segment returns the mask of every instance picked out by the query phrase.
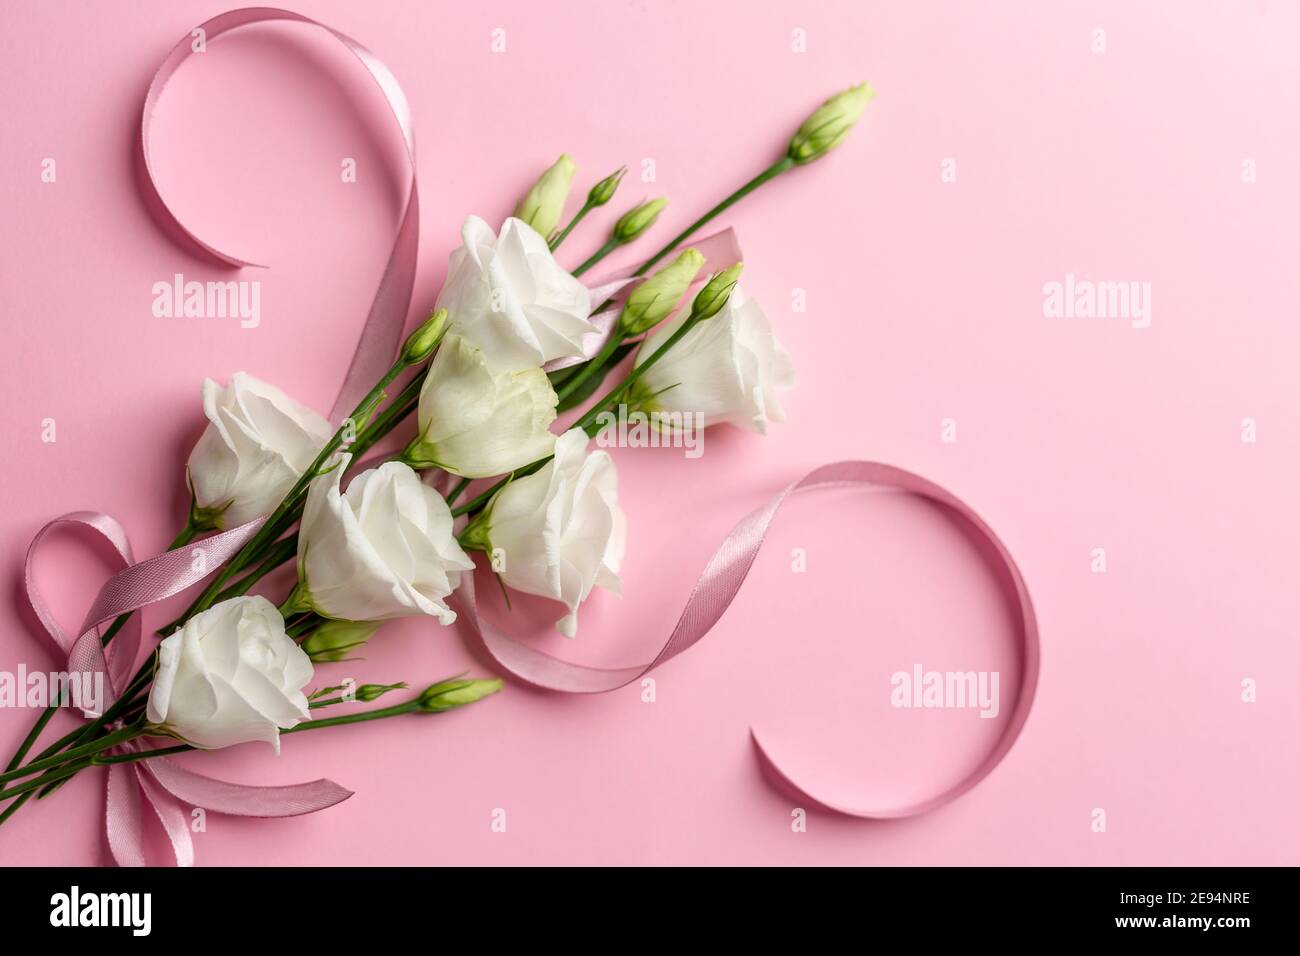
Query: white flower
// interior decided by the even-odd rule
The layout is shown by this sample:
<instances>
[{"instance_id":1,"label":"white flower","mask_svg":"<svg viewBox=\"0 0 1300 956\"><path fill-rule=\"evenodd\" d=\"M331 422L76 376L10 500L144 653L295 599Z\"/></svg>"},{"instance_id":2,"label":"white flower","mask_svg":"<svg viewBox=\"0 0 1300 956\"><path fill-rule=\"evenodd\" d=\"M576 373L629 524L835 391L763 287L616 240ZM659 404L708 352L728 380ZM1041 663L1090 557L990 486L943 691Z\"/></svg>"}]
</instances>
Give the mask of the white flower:
<instances>
[{"instance_id":1,"label":"white flower","mask_svg":"<svg viewBox=\"0 0 1300 956\"><path fill-rule=\"evenodd\" d=\"M473 563L455 540L449 508L437 491L423 484L410 466L394 461L355 476L343 494L339 483L349 457L344 455L333 470L314 481L308 493L299 536L298 563L301 602L326 617L355 621L373 621L424 614L436 617L442 624L451 624L456 616L443 601L460 583L460 571L472 570Z\"/></svg>"},{"instance_id":2,"label":"white flower","mask_svg":"<svg viewBox=\"0 0 1300 956\"><path fill-rule=\"evenodd\" d=\"M701 413L706 426L726 421L765 435L768 421L784 421L777 392L794 387L793 367L786 351L774 337L771 324L754 299L747 300L736 287L722 311L696 325L634 383L633 401L644 412ZM687 309L648 334L638 353L638 365L656 351L688 318Z\"/></svg>"},{"instance_id":3,"label":"white flower","mask_svg":"<svg viewBox=\"0 0 1300 956\"><path fill-rule=\"evenodd\" d=\"M556 415L557 397L544 371L536 367L516 372L499 371L490 367L482 351L458 336L449 336L439 348L423 385L419 403L419 436L405 451L404 460L417 468L439 467L460 476L479 478L503 474L551 454L556 437L548 430Z\"/></svg>"},{"instance_id":4,"label":"white flower","mask_svg":"<svg viewBox=\"0 0 1300 956\"><path fill-rule=\"evenodd\" d=\"M626 518L617 503L617 476L611 457L603 451L586 452L587 436L581 429L573 429L556 439L555 457L536 473L511 482L491 501L484 518L487 546L504 565L499 572L506 585L521 591L558 600L571 612L557 623L557 629L570 638L577 632L577 609L596 585L621 594L619 571L626 544Z\"/></svg>"},{"instance_id":5,"label":"white flower","mask_svg":"<svg viewBox=\"0 0 1300 956\"><path fill-rule=\"evenodd\" d=\"M308 702L301 689L312 679L313 668L306 654L286 635L283 619L274 605L261 596L243 596L224 601L195 616L158 646L158 665L146 710L149 723L199 748L214 749L252 741L267 741L279 752L279 732L309 718Z\"/></svg>"},{"instance_id":6,"label":"white flower","mask_svg":"<svg viewBox=\"0 0 1300 956\"><path fill-rule=\"evenodd\" d=\"M203 405L209 425L190 454L187 467L197 507L213 514L212 525L221 528L234 527L272 512L332 436L334 429L316 412L300 404L275 387L242 372L236 372L225 390L210 378L203 382Z\"/></svg>"},{"instance_id":7,"label":"white flower","mask_svg":"<svg viewBox=\"0 0 1300 956\"><path fill-rule=\"evenodd\" d=\"M554 359L582 355L582 337L596 328L588 321L591 297L586 287L556 263L544 238L519 219L507 219L498 238L481 218L470 216L462 227L463 244L451 254L448 276L436 305L449 311L452 329L483 350L494 367L509 371L541 366Z\"/></svg>"}]
</instances>

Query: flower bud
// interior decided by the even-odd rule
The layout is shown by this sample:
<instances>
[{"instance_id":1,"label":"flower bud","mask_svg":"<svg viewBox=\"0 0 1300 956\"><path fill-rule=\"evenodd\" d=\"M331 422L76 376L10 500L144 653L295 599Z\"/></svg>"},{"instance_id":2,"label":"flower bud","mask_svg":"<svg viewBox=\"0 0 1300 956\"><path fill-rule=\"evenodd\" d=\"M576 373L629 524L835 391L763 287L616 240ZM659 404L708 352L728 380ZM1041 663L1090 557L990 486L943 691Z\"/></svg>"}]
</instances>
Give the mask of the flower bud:
<instances>
[{"instance_id":1,"label":"flower bud","mask_svg":"<svg viewBox=\"0 0 1300 956\"><path fill-rule=\"evenodd\" d=\"M408 686L404 681L390 685L384 685L370 684L362 685L356 689L355 694L356 700L362 702L372 702L390 691L404 689Z\"/></svg>"},{"instance_id":2,"label":"flower bud","mask_svg":"<svg viewBox=\"0 0 1300 956\"><path fill-rule=\"evenodd\" d=\"M622 245L632 242L653 225L669 201L665 198L657 198L640 203L622 216L615 225L613 232L614 239Z\"/></svg>"},{"instance_id":3,"label":"flower bud","mask_svg":"<svg viewBox=\"0 0 1300 956\"><path fill-rule=\"evenodd\" d=\"M815 161L842 142L874 95L874 90L865 82L829 99L821 106L803 123L790 142L787 152L788 157L795 163L800 165Z\"/></svg>"},{"instance_id":4,"label":"flower bud","mask_svg":"<svg viewBox=\"0 0 1300 956\"><path fill-rule=\"evenodd\" d=\"M433 352L446 329L448 314L447 309L439 309L408 337L403 347L402 360L407 365L419 364L428 358Z\"/></svg>"},{"instance_id":5,"label":"flower bud","mask_svg":"<svg viewBox=\"0 0 1300 956\"><path fill-rule=\"evenodd\" d=\"M419 699L419 708L427 712L440 712L473 703L502 689L503 682L496 678L483 680L454 678L431 686L422 693Z\"/></svg>"},{"instance_id":6,"label":"flower bud","mask_svg":"<svg viewBox=\"0 0 1300 956\"><path fill-rule=\"evenodd\" d=\"M729 268L714 274L697 295L692 304L691 315L699 320L710 319L724 308L736 284L744 264L739 262Z\"/></svg>"},{"instance_id":7,"label":"flower bud","mask_svg":"<svg viewBox=\"0 0 1300 956\"><path fill-rule=\"evenodd\" d=\"M675 260L635 288L628 297L619 319L619 330L624 337L639 335L668 317L675 309L679 301L688 289L705 261L704 256L691 247L681 252Z\"/></svg>"},{"instance_id":8,"label":"flower bud","mask_svg":"<svg viewBox=\"0 0 1300 956\"><path fill-rule=\"evenodd\" d=\"M623 177L627 171L627 167L623 166L614 173L594 185L588 193L587 204L592 207L598 207L608 203L615 193Z\"/></svg>"},{"instance_id":9,"label":"flower bud","mask_svg":"<svg viewBox=\"0 0 1300 956\"><path fill-rule=\"evenodd\" d=\"M551 167L546 170L515 208L514 216L526 223L544 238L549 237L559 222L577 166L567 154L562 154Z\"/></svg>"},{"instance_id":10,"label":"flower bud","mask_svg":"<svg viewBox=\"0 0 1300 956\"><path fill-rule=\"evenodd\" d=\"M378 629L379 624L371 622L358 622L343 620L327 620L315 629L300 646L313 662L335 662L346 660L352 651L364 646Z\"/></svg>"}]
</instances>

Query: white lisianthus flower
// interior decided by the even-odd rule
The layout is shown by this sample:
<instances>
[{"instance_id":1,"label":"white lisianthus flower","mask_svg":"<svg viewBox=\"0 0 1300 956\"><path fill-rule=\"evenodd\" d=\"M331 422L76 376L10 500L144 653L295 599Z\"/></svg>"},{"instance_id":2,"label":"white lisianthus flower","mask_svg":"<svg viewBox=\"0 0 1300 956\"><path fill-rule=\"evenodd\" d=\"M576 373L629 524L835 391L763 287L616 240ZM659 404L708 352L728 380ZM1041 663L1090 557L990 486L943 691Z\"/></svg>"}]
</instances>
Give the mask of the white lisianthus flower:
<instances>
[{"instance_id":1,"label":"white lisianthus flower","mask_svg":"<svg viewBox=\"0 0 1300 956\"><path fill-rule=\"evenodd\" d=\"M788 354L772 333L772 325L755 300L746 299L737 287L719 314L698 323L635 382L629 404L647 413L701 413L705 426L728 422L764 435L769 421L785 421L777 393L793 387L795 374ZM637 365L653 354L689 317L686 309L648 334L638 353Z\"/></svg>"},{"instance_id":2,"label":"white lisianthus flower","mask_svg":"<svg viewBox=\"0 0 1300 956\"><path fill-rule=\"evenodd\" d=\"M299 535L298 556L299 585L293 603L327 617L352 621L376 621L406 616L429 615L448 625L457 617L443 601L460 584L460 572L473 569L473 563L457 542L448 505L435 490L423 484L410 466L393 461L353 477L345 493L340 491L340 481L349 456L343 456L331 472L314 480L308 492Z\"/></svg>"},{"instance_id":3,"label":"white lisianthus flower","mask_svg":"<svg viewBox=\"0 0 1300 956\"><path fill-rule=\"evenodd\" d=\"M462 245L451 254L448 276L436 305L449 311L453 330L484 351L492 366L509 371L541 366L554 359L582 355L582 336L596 329L588 320L591 311L589 290L555 262L545 239L520 219L507 219L498 237L482 218L470 216L462 226Z\"/></svg>"},{"instance_id":4,"label":"white lisianthus flower","mask_svg":"<svg viewBox=\"0 0 1300 956\"><path fill-rule=\"evenodd\" d=\"M404 452L403 460L418 469L438 467L462 477L480 478L503 474L551 454L556 437L548 430L556 415L557 397L545 372L536 367L510 373L491 368L483 351L458 336L449 336L440 346L422 387L418 408L419 434Z\"/></svg>"},{"instance_id":5,"label":"white lisianthus flower","mask_svg":"<svg viewBox=\"0 0 1300 956\"><path fill-rule=\"evenodd\" d=\"M227 389L206 378L203 384L203 407L209 424L189 456L187 468L196 508L207 527L232 528L273 511L335 432L322 416L285 395L282 391L243 372L235 372Z\"/></svg>"},{"instance_id":6,"label":"white lisianthus flower","mask_svg":"<svg viewBox=\"0 0 1300 956\"><path fill-rule=\"evenodd\" d=\"M313 666L305 653L286 634L283 618L273 604L261 596L241 596L224 601L198 614L159 645L157 669L147 705L147 719L154 728L202 749L214 749L252 741L267 741L279 752L279 732L309 718L308 700L301 690L312 680Z\"/></svg>"},{"instance_id":7,"label":"white lisianthus flower","mask_svg":"<svg viewBox=\"0 0 1300 956\"><path fill-rule=\"evenodd\" d=\"M626 519L617 502L617 476L612 459L605 451L586 452L588 437L581 429L573 429L556 439L554 458L534 474L512 481L493 498L476 527L469 531L471 540L481 541L492 555L505 584L520 591L554 599L567 606L569 613L557 623L557 629L569 638L577 633L577 609L597 585L621 595L620 568L626 545Z\"/></svg>"}]
</instances>

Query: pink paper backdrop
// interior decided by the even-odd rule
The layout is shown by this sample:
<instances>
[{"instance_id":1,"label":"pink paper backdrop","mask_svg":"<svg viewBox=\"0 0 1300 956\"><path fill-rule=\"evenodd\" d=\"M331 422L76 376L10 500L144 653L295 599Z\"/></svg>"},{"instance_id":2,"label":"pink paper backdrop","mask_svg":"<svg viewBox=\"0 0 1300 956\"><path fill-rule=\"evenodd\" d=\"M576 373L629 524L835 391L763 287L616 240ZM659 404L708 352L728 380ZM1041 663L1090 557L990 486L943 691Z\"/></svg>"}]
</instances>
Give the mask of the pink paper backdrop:
<instances>
[{"instance_id":1,"label":"pink paper backdrop","mask_svg":"<svg viewBox=\"0 0 1300 956\"><path fill-rule=\"evenodd\" d=\"M799 386L769 438L711 430L700 460L657 449L615 451L631 533L624 599L593 599L575 643L544 635L547 648L592 663L638 661L660 642L715 542L743 514L808 467L837 458L876 458L927 474L976 506L1016 553L1038 606L1044 643L1039 697L1020 742L990 779L956 803L918 819L874 824L811 811L805 833L791 830L793 800L763 779L746 731L753 723L803 753L801 769L865 799L928 793L968 768L1001 724L966 711L891 708L889 675L912 668L1001 671L1005 717L1016 673L1010 629L991 574L959 529L925 505L891 496L837 493L799 500L779 523L742 596L704 643L657 672L653 704L637 686L597 698L567 698L516 687L467 711L291 738L278 761L256 746L186 759L233 779L266 782L331 777L359 791L348 803L310 818L262 822L210 817L196 847L200 864L846 863L1297 863L1297 471L1296 298L1300 10L1286 3L571 3L301 3L293 8L348 32L388 62L414 107L422 191L421 268L412 313L431 305L464 214L499 220L539 170L563 150L577 158L583 187L626 161L632 169L618 199L561 251L571 265L600 243L617 210L645 195L673 200L647 251L777 154L795 125L827 94L868 78L879 94L841 151L768 187L731 213L747 254L746 288L763 302L798 365ZM199 431L198 382L245 368L324 410L334 396L397 222L396 138L360 68L309 29L256 29L220 40L178 74L157 122L159 177L189 223L217 246L262 263L262 324L152 316L153 282L234 277L168 240L143 206L130 163L144 89L171 44L226 6L216 2L9 2L0 11L3 361L0 402L7 459L0 522L5 574L0 669L58 666L22 609L17 582L26 541L49 516L77 508L105 509L125 522L141 556L159 551L183 519L182 460ZM0 832L3 863L103 862L102 778L85 773L52 799L24 807ZM418 683L481 665L455 630L406 621L386 627L363 660L320 675ZM1151 323L1043 317L1043 284L1079 278L1151 283ZM69 541L40 568L42 584L75 625L105 569ZM0 744L8 754L31 722L31 710L0 710ZM346 157L357 160L358 182L340 181Z\"/></svg>"}]
</instances>

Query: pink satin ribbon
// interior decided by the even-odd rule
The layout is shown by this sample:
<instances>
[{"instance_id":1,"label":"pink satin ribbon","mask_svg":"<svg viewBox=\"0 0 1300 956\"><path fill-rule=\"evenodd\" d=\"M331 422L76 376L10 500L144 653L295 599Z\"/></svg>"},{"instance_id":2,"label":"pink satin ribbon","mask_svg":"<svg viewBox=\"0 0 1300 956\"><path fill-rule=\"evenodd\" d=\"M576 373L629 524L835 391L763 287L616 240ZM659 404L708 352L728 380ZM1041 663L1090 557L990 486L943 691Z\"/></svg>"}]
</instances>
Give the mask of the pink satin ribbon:
<instances>
[{"instance_id":1,"label":"pink satin ribbon","mask_svg":"<svg viewBox=\"0 0 1300 956\"><path fill-rule=\"evenodd\" d=\"M56 518L41 529L30 545L24 567L24 591L48 635L67 656L67 672L102 674L105 707L114 703L133 671L142 625L134 615L104 651L99 629L122 614L158 602L202 580L235 554L261 525L260 520L136 564L126 532L116 520L100 512L76 512ZM164 757L147 761L108 765L105 822L110 849L119 866L145 866L142 801L150 806L165 828L177 865L188 866L194 861L189 821L181 803L224 814L266 817L293 816L326 808L350 797L352 792L327 779L276 787L245 786L218 780L181 767ZM110 545L124 566L103 585L75 640L61 628L38 590L34 577L35 559L50 532L68 527L99 536ZM132 741L113 749L120 753L133 753L142 748ZM87 717L99 715L83 708Z\"/></svg>"},{"instance_id":2,"label":"pink satin ribbon","mask_svg":"<svg viewBox=\"0 0 1300 956\"><path fill-rule=\"evenodd\" d=\"M783 501L796 492L836 486L887 487L923 496L954 512L990 543L1014 585L1021 627L1023 664L1016 704L998 741L975 771L957 784L925 800L899 806L868 806L833 800L793 780L757 730L752 731L756 745L791 786L819 804L850 816L886 818L917 814L954 799L984 778L1005 756L1027 718L1037 680L1039 651L1036 621L1024 581L1008 550L975 512L944 489L902 469L871 462L842 462L818 467L741 521L719 546L691 593L676 626L653 661L632 667L604 669L565 662L530 647L499 631L477 613L472 578L467 576L453 599L485 650L505 673L535 686L566 693L600 693L626 685L685 650L708 633L737 594ZM68 657L68 671L102 673L111 698L130 673L140 644L140 622L133 618L104 653L99 628L121 614L161 601L201 581L236 554L262 524L258 520L136 564L125 531L113 518L97 512L74 512L51 521L35 536L26 558L25 585L32 606L49 636ZM120 865L144 864L142 799L152 807L169 837L178 865L193 863L193 848L182 802L229 815L288 816L321 810L352 795L328 779L282 787L252 787L210 779L163 759L109 766L105 823L113 856ZM331 417L337 421L388 368L400 342L413 284L418 238L418 199L414 168L414 141L409 107L394 77L377 58L347 36L299 14L270 8L251 8L226 12L200 25L209 41L237 27L260 22L289 21L324 28L360 60L382 90L401 129L411 165L407 201L391 253ZM103 585L75 641L61 629L35 587L31 567L43 541L54 528L71 525L103 537L114 549L125 566ZM171 51L150 84L143 112L141 144L148 186L157 193L149 147L152 114L165 83L191 52L188 36ZM704 253L710 269L722 268L741 258L734 234L730 229L692 244ZM175 229L220 261L239 268L253 264L213 248L179 222L158 193L155 203ZM593 318L596 329L583 340L583 353L593 356L605 342L617 312L611 310ZM593 308L637 280L624 273L592 289ZM551 364L556 369L575 363L576 359Z\"/></svg>"},{"instance_id":3,"label":"pink satin ribbon","mask_svg":"<svg viewBox=\"0 0 1300 956\"><path fill-rule=\"evenodd\" d=\"M846 461L820 466L787 486L773 499L741 520L721 542L694 586L674 628L656 656L647 663L620 668L600 668L564 661L513 639L484 619L478 612L472 578L468 575L452 599L459 614L474 630L487 654L507 673L536 687L567 693L604 693L634 682L698 642L712 629L736 596L762 546L766 533L785 501L795 493L835 487L895 489L927 498L964 520L993 550L1014 588L1022 657L1021 678L1014 708L997 742L973 772L947 789L923 800L895 805L869 805L865 800L850 804L818 794L817 788L804 786L781 768L781 758L752 727L753 741L772 767L792 788L818 804L840 813L861 818L896 818L919 814L951 801L973 787L997 766L1015 741L1029 713L1038 677L1039 649L1037 622L1025 582L1010 552L992 530L969 506L940 486L909 471L876 462Z\"/></svg>"},{"instance_id":4,"label":"pink satin ribbon","mask_svg":"<svg viewBox=\"0 0 1300 956\"><path fill-rule=\"evenodd\" d=\"M397 79L380 59L352 38L304 15L282 9L257 7L230 10L199 25L207 41L245 25L272 22L293 22L320 28L338 40L363 65L382 92L402 134L409 166L402 218L391 251L349 367L330 416L335 423L351 410L388 369L400 343L414 282L418 249L419 209L415 159L414 129L409 105ZM192 54L192 40L186 36L170 52L152 79L145 99L140 140L148 187L154 192L155 208L170 226L218 260L235 267L255 266L249 261L221 251L203 241L175 216L158 189L150 150L151 128L156 105L169 79Z\"/></svg>"},{"instance_id":5,"label":"pink satin ribbon","mask_svg":"<svg viewBox=\"0 0 1300 956\"><path fill-rule=\"evenodd\" d=\"M132 673L142 631L138 617L133 617L104 652L99 628L123 614L160 601L198 583L236 554L263 523L257 520L137 564L123 527L109 515L93 512L73 512L50 521L34 538L27 556L24 584L29 601L48 635L67 656L68 673L102 674L109 705ZM167 833L178 865L192 865L193 853L189 822L179 802L226 814L268 817L300 815L333 806L352 793L326 779L296 785L268 787L238 785L199 775L162 758L109 766L106 803L106 829L111 852L120 866L145 864L141 798L151 806ZM334 422L353 407L390 366L400 344L414 281L418 240L418 211L413 128L409 106L396 78L377 57L346 35L300 14L273 8L244 8L223 13L201 24L205 43L242 26L275 21L299 23L323 29L346 47L361 62L382 91L402 133L409 164L407 194L398 231L350 365L331 412ZM35 585L31 568L49 532L70 525L97 534L111 545L126 566L103 585L75 641L61 629ZM193 52L189 36L172 49L151 80L142 112L140 148L153 207L171 227L214 258L236 268L255 264L210 246L178 219L157 187L150 145L153 114L167 81ZM131 753L134 744L115 749Z\"/></svg>"}]
</instances>

